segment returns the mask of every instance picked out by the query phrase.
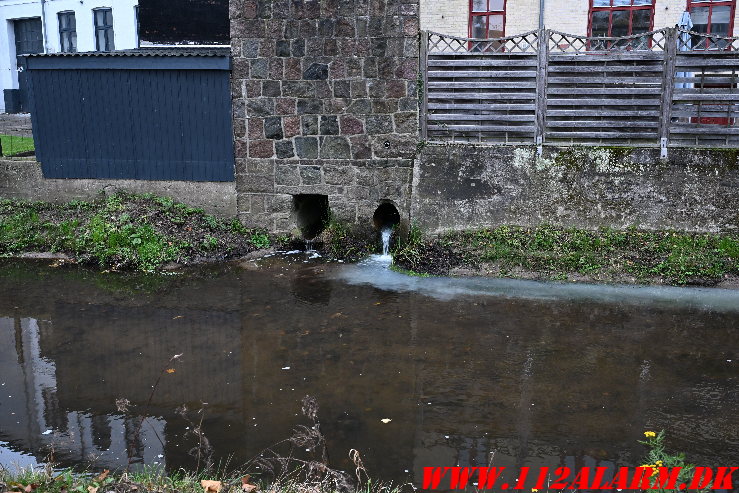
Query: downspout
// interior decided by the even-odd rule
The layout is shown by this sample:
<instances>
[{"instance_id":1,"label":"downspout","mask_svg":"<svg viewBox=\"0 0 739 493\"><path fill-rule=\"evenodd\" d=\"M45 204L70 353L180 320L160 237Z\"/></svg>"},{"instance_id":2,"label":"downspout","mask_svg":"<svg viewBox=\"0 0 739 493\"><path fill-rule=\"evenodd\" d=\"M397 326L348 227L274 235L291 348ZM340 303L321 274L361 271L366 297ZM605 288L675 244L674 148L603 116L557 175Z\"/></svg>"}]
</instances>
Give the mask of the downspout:
<instances>
[{"instance_id":1,"label":"downspout","mask_svg":"<svg viewBox=\"0 0 739 493\"><path fill-rule=\"evenodd\" d=\"M40 0L41 4L42 29L43 45L43 50L44 54L48 53L47 40L47 31L46 10L45 8L46 4L46 0Z\"/></svg>"},{"instance_id":2,"label":"downspout","mask_svg":"<svg viewBox=\"0 0 739 493\"><path fill-rule=\"evenodd\" d=\"M545 0L540 0L539 5L539 30L543 30L545 27Z\"/></svg>"}]
</instances>

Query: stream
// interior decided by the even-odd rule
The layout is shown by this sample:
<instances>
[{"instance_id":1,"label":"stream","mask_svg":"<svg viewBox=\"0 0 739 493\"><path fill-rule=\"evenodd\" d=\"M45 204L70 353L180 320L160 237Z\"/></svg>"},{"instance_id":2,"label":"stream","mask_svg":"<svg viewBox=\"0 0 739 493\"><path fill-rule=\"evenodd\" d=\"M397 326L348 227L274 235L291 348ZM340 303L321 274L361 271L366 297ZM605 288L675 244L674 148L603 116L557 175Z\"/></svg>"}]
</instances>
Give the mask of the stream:
<instances>
[{"instance_id":1,"label":"stream","mask_svg":"<svg viewBox=\"0 0 739 493\"><path fill-rule=\"evenodd\" d=\"M353 471L348 452L357 448L371 477L420 485L424 466L481 465L555 467L638 465L645 451L639 442L645 430L666 430L670 450L686 452L689 462L706 465L734 465L739 457L739 370L739 291L708 289L601 286L486 279L417 278L389 271L386 258L377 256L357 265L324 262L315 256L298 253L236 264L202 267L177 274L154 276L95 272L75 267L52 268L42 262L0 262L0 465L43 463L52 449L58 465L118 469L129 463L155 465L171 470L195 467L193 424L200 420L215 459L240 465L289 436L297 425L310 423L300 411L303 396L314 396L319 404L318 417L333 466ZM120 410L121 399L128 400L128 411ZM186 404L185 416L175 410Z\"/></svg>"}]
</instances>

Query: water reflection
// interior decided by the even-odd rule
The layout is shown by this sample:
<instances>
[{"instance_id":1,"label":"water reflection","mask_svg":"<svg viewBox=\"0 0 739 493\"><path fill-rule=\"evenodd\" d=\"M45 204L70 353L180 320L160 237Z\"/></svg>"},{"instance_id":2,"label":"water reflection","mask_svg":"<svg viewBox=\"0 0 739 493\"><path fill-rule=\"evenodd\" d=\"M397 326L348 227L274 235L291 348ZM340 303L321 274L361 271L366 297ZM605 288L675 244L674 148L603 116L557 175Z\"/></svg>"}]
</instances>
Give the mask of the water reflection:
<instances>
[{"instance_id":1,"label":"water reflection","mask_svg":"<svg viewBox=\"0 0 739 493\"><path fill-rule=\"evenodd\" d=\"M642 451L636 443L644 429L668 429L672 447L688 452L693 461L725 466L739 455L736 370L737 312L696 303L622 303L584 297L546 298L502 293L471 292L441 300L419 290L345 281L352 266L274 262L240 268L205 270L141 291L142 281L115 278L115 290L103 275L8 265L0 268L0 438L10 450L43 456L53 443L56 458L65 464L90 463L107 468L124 467L128 462L192 467L196 460L187 453L194 445L187 423L174 409L185 403L190 409L205 408L204 430L218 457L243 462L286 436L304 419L298 415L302 396L315 394L321 406L319 413L334 465L350 467L345 454L353 447L361 451L370 473L387 479L420 478L424 465L486 465L494 453L494 464L506 466L584 466L633 465ZM184 354L154 393L141 433L135 433L157 376L172 355ZM130 415L117 410L116 398L131 401Z\"/></svg>"}]
</instances>

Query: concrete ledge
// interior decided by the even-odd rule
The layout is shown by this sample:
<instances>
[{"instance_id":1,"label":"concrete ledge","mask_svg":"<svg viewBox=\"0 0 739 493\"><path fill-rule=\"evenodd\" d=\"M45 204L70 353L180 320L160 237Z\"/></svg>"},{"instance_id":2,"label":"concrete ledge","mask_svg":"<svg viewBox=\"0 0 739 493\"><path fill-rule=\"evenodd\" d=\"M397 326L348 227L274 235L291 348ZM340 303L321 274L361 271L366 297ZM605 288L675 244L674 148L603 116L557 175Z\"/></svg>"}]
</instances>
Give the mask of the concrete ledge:
<instances>
[{"instance_id":1,"label":"concrete ledge","mask_svg":"<svg viewBox=\"0 0 739 493\"><path fill-rule=\"evenodd\" d=\"M40 200L58 203L62 203L74 200L89 200L98 197L100 193L122 190L138 193L152 193L157 195L170 197L175 200L196 207L203 208L206 212L223 217L237 217L236 182L195 182L173 181L118 180L70 179L45 179L42 174L40 164L34 161L0 160L0 198L8 198L30 200Z\"/></svg>"},{"instance_id":2,"label":"concrete ledge","mask_svg":"<svg viewBox=\"0 0 739 493\"><path fill-rule=\"evenodd\" d=\"M455 145L428 145L420 154L414 175L412 217L425 231L435 232L511 224L529 226L546 223L566 227L597 228L603 226L617 228L672 229L696 232L739 232L739 150L670 149L670 160L660 161L658 149L581 147L546 149L542 157L537 157L535 147Z\"/></svg>"}]
</instances>

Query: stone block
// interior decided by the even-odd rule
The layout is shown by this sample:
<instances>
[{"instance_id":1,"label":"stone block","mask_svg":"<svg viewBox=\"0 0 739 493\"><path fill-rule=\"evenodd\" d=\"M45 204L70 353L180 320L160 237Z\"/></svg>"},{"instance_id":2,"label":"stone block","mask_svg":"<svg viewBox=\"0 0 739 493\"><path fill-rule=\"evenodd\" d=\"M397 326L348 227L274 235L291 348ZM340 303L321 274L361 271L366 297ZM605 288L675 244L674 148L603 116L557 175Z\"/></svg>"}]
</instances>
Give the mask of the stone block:
<instances>
[{"instance_id":1,"label":"stone block","mask_svg":"<svg viewBox=\"0 0 739 493\"><path fill-rule=\"evenodd\" d=\"M299 185L301 181L299 170L297 165L278 165L275 170L275 185Z\"/></svg>"},{"instance_id":2,"label":"stone block","mask_svg":"<svg viewBox=\"0 0 739 493\"><path fill-rule=\"evenodd\" d=\"M418 114L414 112L405 112L403 113L397 113L393 115L396 133L407 134L413 134L415 135L419 133L419 125Z\"/></svg>"},{"instance_id":3,"label":"stone block","mask_svg":"<svg viewBox=\"0 0 739 493\"><path fill-rule=\"evenodd\" d=\"M257 140L253 141L249 141L249 158L269 158L274 156L274 148L273 141L269 140Z\"/></svg>"},{"instance_id":4,"label":"stone block","mask_svg":"<svg viewBox=\"0 0 739 493\"><path fill-rule=\"evenodd\" d=\"M354 167L345 165L340 166L327 165L323 166L324 182L330 185L350 185L354 183L355 179L355 173L356 171Z\"/></svg>"},{"instance_id":5,"label":"stone block","mask_svg":"<svg viewBox=\"0 0 739 493\"><path fill-rule=\"evenodd\" d=\"M301 117L302 127L302 135L317 135L319 132L319 117L316 115L306 115Z\"/></svg>"},{"instance_id":6,"label":"stone block","mask_svg":"<svg viewBox=\"0 0 739 493\"><path fill-rule=\"evenodd\" d=\"M393 126L392 117L389 115L377 115L371 114L366 117L366 122L365 126L367 134L373 135L382 134L391 134L393 131Z\"/></svg>"},{"instance_id":7,"label":"stone block","mask_svg":"<svg viewBox=\"0 0 739 493\"><path fill-rule=\"evenodd\" d=\"M364 125L361 119L348 115L342 115L341 120L341 134L346 135L353 135L360 134L364 133Z\"/></svg>"},{"instance_id":8,"label":"stone block","mask_svg":"<svg viewBox=\"0 0 739 493\"><path fill-rule=\"evenodd\" d=\"M297 156L302 159L318 159L318 139L315 137L296 137L294 140L295 144L295 148Z\"/></svg>"},{"instance_id":9,"label":"stone block","mask_svg":"<svg viewBox=\"0 0 739 493\"><path fill-rule=\"evenodd\" d=\"M301 115L304 114L318 114L322 113L323 109L323 102L319 99L299 99L297 105L297 113Z\"/></svg>"},{"instance_id":10,"label":"stone block","mask_svg":"<svg viewBox=\"0 0 739 493\"><path fill-rule=\"evenodd\" d=\"M301 184L306 185L316 185L321 183L321 168L318 166L300 166L299 168L300 170Z\"/></svg>"},{"instance_id":11,"label":"stone block","mask_svg":"<svg viewBox=\"0 0 739 493\"><path fill-rule=\"evenodd\" d=\"M320 116L320 135L339 135L339 127L338 120L337 116L332 115Z\"/></svg>"},{"instance_id":12,"label":"stone block","mask_svg":"<svg viewBox=\"0 0 739 493\"><path fill-rule=\"evenodd\" d=\"M295 155L293 144L292 140L279 140L275 144L276 157L280 159L288 159L294 157Z\"/></svg>"},{"instance_id":13,"label":"stone block","mask_svg":"<svg viewBox=\"0 0 739 493\"><path fill-rule=\"evenodd\" d=\"M303 79L308 80L327 80L329 72L327 64L317 63L313 63L307 67L303 73Z\"/></svg>"},{"instance_id":14,"label":"stone block","mask_svg":"<svg viewBox=\"0 0 739 493\"><path fill-rule=\"evenodd\" d=\"M320 155L321 159L347 159L351 158L351 150L349 141L346 137L328 136L322 138L321 144Z\"/></svg>"},{"instance_id":15,"label":"stone block","mask_svg":"<svg viewBox=\"0 0 739 493\"><path fill-rule=\"evenodd\" d=\"M267 79L269 76L269 64L270 60L265 58L259 58L250 60L250 70L251 78L256 79Z\"/></svg>"},{"instance_id":16,"label":"stone block","mask_svg":"<svg viewBox=\"0 0 739 493\"><path fill-rule=\"evenodd\" d=\"M265 138L270 139L279 140L283 139L284 135L282 127L282 118L278 116L274 116L265 118L264 125Z\"/></svg>"},{"instance_id":17,"label":"stone block","mask_svg":"<svg viewBox=\"0 0 739 493\"><path fill-rule=\"evenodd\" d=\"M258 116L269 116L274 114L274 100L266 98L260 98L256 99L249 99L247 102L247 113L249 117Z\"/></svg>"}]
</instances>

